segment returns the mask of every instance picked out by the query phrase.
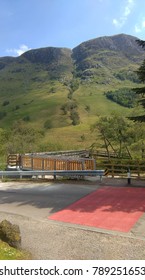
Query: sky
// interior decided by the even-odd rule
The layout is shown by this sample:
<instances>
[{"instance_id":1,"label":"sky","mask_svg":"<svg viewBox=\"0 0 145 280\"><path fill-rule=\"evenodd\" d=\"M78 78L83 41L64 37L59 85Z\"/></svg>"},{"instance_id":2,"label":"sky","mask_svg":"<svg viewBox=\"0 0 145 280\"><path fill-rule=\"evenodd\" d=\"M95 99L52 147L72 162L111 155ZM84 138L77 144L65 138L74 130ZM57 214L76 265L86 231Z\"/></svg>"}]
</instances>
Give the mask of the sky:
<instances>
[{"instance_id":1,"label":"sky","mask_svg":"<svg viewBox=\"0 0 145 280\"><path fill-rule=\"evenodd\" d=\"M122 33L135 36L145 41L145 0L0 0L0 57L5 56L19 56L24 52L33 49L45 47L62 47L73 48L85 41L104 36L110 36Z\"/></svg>"}]
</instances>

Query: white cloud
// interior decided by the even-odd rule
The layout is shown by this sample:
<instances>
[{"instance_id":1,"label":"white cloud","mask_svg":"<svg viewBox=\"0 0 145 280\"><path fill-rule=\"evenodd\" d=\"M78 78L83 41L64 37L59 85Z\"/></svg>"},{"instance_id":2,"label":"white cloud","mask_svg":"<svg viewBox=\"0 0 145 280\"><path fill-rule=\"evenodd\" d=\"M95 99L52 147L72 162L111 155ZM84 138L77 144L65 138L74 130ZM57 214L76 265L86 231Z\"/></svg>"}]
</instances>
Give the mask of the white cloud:
<instances>
[{"instance_id":1,"label":"white cloud","mask_svg":"<svg viewBox=\"0 0 145 280\"><path fill-rule=\"evenodd\" d=\"M121 21L114 18L113 20L113 24L117 27L121 27L122 26L122 22Z\"/></svg>"},{"instance_id":2,"label":"white cloud","mask_svg":"<svg viewBox=\"0 0 145 280\"><path fill-rule=\"evenodd\" d=\"M143 19L142 20L140 24L136 24L135 27L135 32L137 33L141 33L145 28L145 18Z\"/></svg>"},{"instance_id":3,"label":"white cloud","mask_svg":"<svg viewBox=\"0 0 145 280\"><path fill-rule=\"evenodd\" d=\"M119 20L115 19L113 19L113 24L117 27L121 27L121 24Z\"/></svg>"},{"instance_id":4,"label":"white cloud","mask_svg":"<svg viewBox=\"0 0 145 280\"><path fill-rule=\"evenodd\" d=\"M10 54L15 56L19 56L23 54L25 52L29 50L30 50L30 48L24 44L20 45L21 46L17 49L13 48L15 49L7 49L6 52Z\"/></svg>"},{"instance_id":5,"label":"white cloud","mask_svg":"<svg viewBox=\"0 0 145 280\"><path fill-rule=\"evenodd\" d=\"M135 2L135 0L127 0L126 5L124 8L123 13L119 18L120 19L113 19L113 21L112 21L115 26L118 27L122 27L125 23L127 21L128 17L131 13Z\"/></svg>"},{"instance_id":6,"label":"white cloud","mask_svg":"<svg viewBox=\"0 0 145 280\"><path fill-rule=\"evenodd\" d=\"M137 33L139 33L143 30L137 25L135 25L135 32Z\"/></svg>"}]
</instances>

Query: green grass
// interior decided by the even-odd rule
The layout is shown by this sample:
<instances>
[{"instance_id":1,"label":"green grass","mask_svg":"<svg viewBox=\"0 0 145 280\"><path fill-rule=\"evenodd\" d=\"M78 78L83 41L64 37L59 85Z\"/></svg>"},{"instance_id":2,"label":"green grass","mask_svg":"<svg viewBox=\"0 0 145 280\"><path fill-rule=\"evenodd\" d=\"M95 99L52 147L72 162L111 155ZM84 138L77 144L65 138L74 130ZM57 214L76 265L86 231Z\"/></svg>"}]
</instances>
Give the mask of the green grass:
<instances>
[{"instance_id":1,"label":"green grass","mask_svg":"<svg viewBox=\"0 0 145 280\"><path fill-rule=\"evenodd\" d=\"M131 113L131 109L126 108L115 103L109 100L105 97L104 92L113 88L115 84L107 85L99 85L94 82L83 85L82 83L78 90L73 95L73 99L77 104L78 108L77 108L80 118L80 124L76 126L71 125L70 114L64 115L61 109L61 106L68 101L67 94L68 96L68 89L59 82L54 82L52 83L45 83L42 88L29 90L29 94L19 95L15 98L12 96L8 96L5 98L0 97L1 105L5 100L9 100L9 104L6 106L0 106L0 110L6 110L8 115L0 121L1 128L10 127L15 120L23 119L26 115L30 117L30 121L28 123L35 128L44 129L44 125L46 121L50 124L51 129L46 129L44 138L40 144L40 150L56 150L77 149L86 148L96 141L97 135L90 134L90 126L97 121L98 117L104 115L109 115L115 112L122 115L127 115ZM129 81L124 85L129 87L133 86ZM55 87L55 93L50 93L51 87ZM21 107L17 110L12 109L17 105ZM90 109L88 112L85 105L89 105ZM115 88L119 88L120 84L116 83ZM82 141L82 135L84 136Z\"/></svg>"},{"instance_id":2,"label":"green grass","mask_svg":"<svg viewBox=\"0 0 145 280\"><path fill-rule=\"evenodd\" d=\"M104 92L125 87L133 88L137 85L128 80L122 81L115 78L114 74L123 70L128 71L133 71L137 69L138 64L129 58L124 57L121 53L114 50L102 49L97 51L91 44L82 46L87 53L84 57L80 54L80 59L77 65L73 65L74 61L70 57L71 53L70 50L62 49L59 61L53 61L53 57L49 56L46 49L40 52L42 59L50 59L50 63L31 62L25 55L19 58L13 60L9 63L5 60L6 67L0 70L0 112L6 112L6 115L0 121L0 127L5 128L11 127L15 121L24 120L33 127L40 129L45 130L45 135L40 144L40 149L45 149L52 150L84 148L90 146L95 141L98 136L90 133L90 126L97 121L99 116L106 116L110 115L114 112L124 116L131 114L131 109L126 108L115 103L107 99ZM77 109L80 119L80 125L73 126L70 117L70 111L65 115L61 109L62 105L69 101L68 96L69 90L68 86L73 76L72 71L77 72L77 68L80 64L83 68L79 70L87 71L91 70L93 74L89 77L84 75L84 80L78 79L80 86L73 94L73 100L77 105ZM10 101L7 105L3 106L4 101ZM89 111L86 110L86 106L89 106ZM32 59L34 54L32 50Z\"/></svg>"},{"instance_id":3,"label":"green grass","mask_svg":"<svg viewBox=\"0 0 145 280\"><path fill-rule=\"evenodd\" d=\"M37 127L41 126L42 128L44 124L44 122L48 119L55 119L53 118L57 116L57 120L54 121L54 126L62 126L58 123L61 123L62 119L64 119L64 117L62 116L60 108L62 104L66 102L67 92L66 88L65 90L62 85L57 86L57 82L56 84L56 93L49 93L49 90L45 90L45 88L42 89L44 90L38 89L37 92L34 88L33 90L29 92L29 95L21 95L23 96L17 95L16 99L14 98L9 95L5 98L0 97L1 105L5 100L9 100L9 105L5 106L0 105L0 110L5 112L8 114L1 121L1 127L4 127L9 126L16 120L22 119L26 116L29 115L32 123L35 124L37 123ZM16 107L17 106L20 108L16 109Z\"/></svg>"},{"instance_id":4,"label":"green grass","mask_svg":"<svg viewBox=\"0 0 145 280\"><path fill-rule=\"evenodd\" d=\"M80 118L80 124L76 126L69 125L70 121L68 118L68 125L63 126L59 127L48 130L42 144L43 144L46 150L50 150L83 149L88 148L93 143L97 140L99 146L99 142L97 133L91 133L90 130L91 125L97 121L99 116L106 116L110 115L115 112L121 115L126 116L131 114L132 109L126 108L116 103L109 100L105 97L104 92L110 89L113 89L113 85L107 86L109 85L102 85L102 86L91 83L93 84L80 85L79 89L73 94L73 98L76 102L78 106L78 110ZM133 87L132 83L128 81L124 82L124 86ZM89 113L86 109L86 105L89 105L90 108ZM56 118L62 118L60 111ZM119 84L116 84L116 88L119 88ZM82 140L81 136L84 135L83 140Z\"/></svg>"},{"instance_id":5,"label":"green grass","mask_svg":"<svg viewBox=\"0 0 145 280\"><path fill-rule=\"evenodd\" d=\"M28 260L32 258L31 254L23 250L18 250L9 246L7 243L0 241L0 260Z\"/></svg>"}]
</instances>

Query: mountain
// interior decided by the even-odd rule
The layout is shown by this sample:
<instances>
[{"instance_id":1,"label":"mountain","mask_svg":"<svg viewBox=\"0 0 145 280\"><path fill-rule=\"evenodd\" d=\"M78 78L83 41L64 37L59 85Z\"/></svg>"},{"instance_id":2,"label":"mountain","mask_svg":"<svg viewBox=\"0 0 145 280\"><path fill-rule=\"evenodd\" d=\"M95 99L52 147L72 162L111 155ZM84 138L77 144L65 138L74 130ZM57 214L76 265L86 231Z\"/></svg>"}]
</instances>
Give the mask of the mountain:
<instances>
[{"instance_id":1,"label":"mountain","mask_svg":"<svg viewBox=\"0 0 145 280\"><path fill-rule=\"evenodd\" d=\"M130 110L110 101L105 97L104 92L125 87L133 88L138 81L135 71L137 70L144 58L144 52L140 46L136 43L136 37L124 34L101 37L84 42L72 49L50 47L30 50L18 57L0 57L0 127L10 127L15 120L22 120L40 128L49 129L70 128L75 129L73 125L80 123L80 130L83 126L87 126L95 120L97 115L108 114L115 110L124 114L129 114Z\"/></svg>"},{"instance_id":2,"label":"mountain","mask_svg":"<svg viewBox=\"0 0 145 280\"><path fill-rule=\"evenodd\" d=\"M135 66L142 62L144 53L142 49L136 42L137 38L129 35L121 34L120 35L108 36L102 37L85 42L73 49L73 59L75 60L76 68L77 73L83 78L87 76L92 76L94 75L101 76L103 72L104 74L108 74L107 77L110 77L110 75L119 70L126 67L128 68L131 63ZM101 67L101 71L99 71L100 69Z\"/></svg>"}]
</instances>

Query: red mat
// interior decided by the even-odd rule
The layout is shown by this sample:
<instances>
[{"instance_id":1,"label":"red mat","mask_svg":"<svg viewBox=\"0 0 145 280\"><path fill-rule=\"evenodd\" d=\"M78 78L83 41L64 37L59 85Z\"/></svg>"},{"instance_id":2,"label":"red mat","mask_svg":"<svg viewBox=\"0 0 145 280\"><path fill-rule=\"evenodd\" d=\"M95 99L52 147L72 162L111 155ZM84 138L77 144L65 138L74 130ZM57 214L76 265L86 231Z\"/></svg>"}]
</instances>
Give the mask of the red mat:
<instances>
[{"instance_id":1,"label":"red mat","mask_svg":"<svg viewBox=\"0 0 145 280\"><path fill-rule=\"evenodd\" d=\"M48 219L77 224L112 230L120 231L124 232L128 232L133 226L145 211L145 188L117 187L104 187L88 195L74 203L62 210L48 217L50 218Z\"/></svg>"}]
</instances>

